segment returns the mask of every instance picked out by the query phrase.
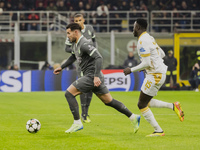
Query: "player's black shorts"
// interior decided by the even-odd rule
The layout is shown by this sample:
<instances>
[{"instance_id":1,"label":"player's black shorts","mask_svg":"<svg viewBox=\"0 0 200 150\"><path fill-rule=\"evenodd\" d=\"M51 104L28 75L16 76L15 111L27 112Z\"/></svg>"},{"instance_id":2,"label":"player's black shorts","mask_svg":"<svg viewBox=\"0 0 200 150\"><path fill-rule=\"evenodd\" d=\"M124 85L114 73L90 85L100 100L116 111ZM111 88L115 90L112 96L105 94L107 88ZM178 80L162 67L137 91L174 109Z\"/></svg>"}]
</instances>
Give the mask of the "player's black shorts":
<instances>
[{"instance_id":1,"label":"player's black shorts","mask_svg":"<svg viewBox=\"0 0 200 150\"><path fill-rule=\"evenodd\" d=\"M95 87L94 84L94 77L90 76L82 76L72 83L72 85L74 85L79 91L83 93L87 93L91 91L95 93L96 94L105 94L109 93L109 91L107 87L105 86L104 81L104 77L100 77L101 82L102 82L100 86L99 87Z\"/></svg>"}]
</instances>

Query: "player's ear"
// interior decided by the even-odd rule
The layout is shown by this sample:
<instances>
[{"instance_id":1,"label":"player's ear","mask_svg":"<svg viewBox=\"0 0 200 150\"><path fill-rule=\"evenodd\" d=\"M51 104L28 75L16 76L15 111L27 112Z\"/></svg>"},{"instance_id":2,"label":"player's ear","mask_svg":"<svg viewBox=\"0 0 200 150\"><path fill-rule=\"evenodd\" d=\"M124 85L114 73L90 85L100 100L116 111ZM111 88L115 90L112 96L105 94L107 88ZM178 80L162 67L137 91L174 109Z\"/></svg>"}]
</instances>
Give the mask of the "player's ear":
<instances>
[{"instance_id":1,"label":"player's ear","mask_svg":"<svg viewBox=\"0 0 200 150\"><path fill-rule=\"evenodd\" d=\"M137 31L141 29L139 25L137 23L136 25L136 29Z\"/></svg>"}]
</instances>

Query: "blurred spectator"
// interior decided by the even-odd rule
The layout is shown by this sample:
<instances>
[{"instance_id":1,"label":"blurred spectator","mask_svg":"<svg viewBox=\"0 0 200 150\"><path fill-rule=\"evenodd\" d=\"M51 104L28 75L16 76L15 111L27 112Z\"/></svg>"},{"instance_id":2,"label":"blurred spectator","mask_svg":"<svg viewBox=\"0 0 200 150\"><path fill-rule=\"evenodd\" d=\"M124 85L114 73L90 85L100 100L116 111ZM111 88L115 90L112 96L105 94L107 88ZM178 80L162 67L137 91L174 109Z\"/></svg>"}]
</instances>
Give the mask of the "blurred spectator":
<instances>
[{"instance_id":1,"label":"blurred spectator","mask_svg":"<svg viewBox=\"0 0 200 150\"><path fill-rule=\"evenodd\" d=\"M38 4L38 7L36 7L37 12L38 11L42 11L46 10L43 5L43 2L41 0Z\"/></svg>"},{"instance_id":2,"label":"blurred spectator","mask_svg":"<svg viewBox=\"0 0 200 150\"><path fill-rule=\"evenodd\" d=\"M161 15L162 19L159 20L159 21L162 26L160 30L160 32L170 32L171 22L171 21L170 17L171 13L163 12Z\"/></svg>"},{"instance_id":3,"label":"blurred spectator","mask_svg":"<svg viewBox=\"0 0 200 150\"><path fill-rule=\"evenodd\" d=\"M47 7L46 10L49 11L57 11L57 8L55 4L51 1Z\"/></svg>"},{"instance_id":4,"label":"blurred spectator","mask_svg":"<svg viewBox=\"0 0 200 150\"><path fill-rule=\"evenodd\" d=\"M86 4L85 9L85 11L91 11L92 10L90 4Z\"/></svg>"},{"instance_id":5,"label":"blurred spectator","mask_svg":"<svg viewBox=\"0 0 200 150\"><path fill-rule=\"evenodd\" d=\"M99 6L100 5L99 0L91 0L90 5L91 5L91 9L96 11L97 10L97 6Z\"/></svg>"},{"instance_id":6,"label":"blurred spectator","mask_svg":"<svg viewBox=\"0 0 200 150\"><path fill-rule=\"evenodd\" d=\"M129 6L127 5L127 1L123 0L121 5L119 7L120 12L121 11L125 11L129 10Z\"/></svg>"},{"instance_id":7,"label":"blurred spectator","mask_svg":"<svg viewBox=\"0 0 200 150\"><path fill-rule=\"evenodd\" d=\"M133 31L133 27L134 23L139 16L140 18L140 14L138 14L136 8L134 8L130 14L129 26L129 30L132 31Z\"/></svg>"},{"instance_id":8,"label":"blurred spectator","mask_svg":"<svg viewBox=\"0 0 200 150\"><path fill-rule=\"evenodd\" d=\"M0 9L1 7L4 12L6 10L5 5L5 3L4 2L0 2Z\"/></svg>"},{"instance_id":9,"label":"blurred spectator","mask_svg":"<svg viewBox=\"0 0 200 150\"><path fill-rule=\"evenodd\" d=\"M159 10L159 6L157 5L155 0L152 0L150 5L148 5L148 9L150 13L152 11L155 10Z\"/></svg>"},{"instance_id":10,"label":"blurred spectator","mask_svg":"<svg viewBox=\"0 0 200 150\"><path fill-rule=\"evenodd\" d=\"M90 4L86 4L85 8L85 12L86 11L89 13L86 13L84 17L86 18L90 17L89 18L89 20L87 19L85 21L86 24L93 24L93 17L94 13L93 12L88 12L92 10L91 9L91 8ZM90 16L87 16L88 15Z\"/></svg>"},{"instance_id":11,"label":"blurred spectator","mask_svg":"<svg viewBox=\"0 0 200 150\"><path fill-rule=\"evenodd\" d=\"M113 19L110 23L113 27L112 26L111 30L117 30L119 32L123 31L122 30L122 29L121 25L122 21L118 13L114 13L113 15Z\"/></svg>"},{"instance_id":12,"label":"blurred spectator","mask_svg":"<svg viewBox=\"0 0 200 150\"><path fill-rule=\"evenodd\" d=\"M176 32L179 27L179 19L177 19L175 18L179 18L179 13L177 12L177 8L173 8L173 14L172 15L174 16L172 16L174 19L173 21L174 25L174 32Z\"/></svg>"},{"instance_id":13,"label":"blurred spectator","mask_svg":"<svg viewBox=\"0 0 200 150\"><path fill-rule=\"evenodd\" d=\"M148 11L147 7L144 2L141 1L140 6L140 10L144 11Z\"/></svg>"},{"instance_id":14,"label":"blurred spectator","mask_svg":"<svg viewBox=\"0 0 200 150\"><path fill-rule=\"evenodd\" d=\"M174 10L174 8L178 9L180 7L178 6L177 5L175 0L173 0L168 7L168 10Z\"/></svg>"},{"instance_id":15,"label":"blurred spectator","mask_svg":"<svg viewBox=\"0 0 200 150\"><path fill-rule=\"evenodd\" d=\"M129 9L129 8L126 1L124 0L123 0L121 5L119 7L119 11L128 11ZM121 12L123 13L119 13L119 16L122 18L122 22L126 22L127 24L127 18L126 20L127 14L126 12Z\"/></svg>"},{"instance_id":16,"label":"blurred spectator","mask_svg":"<svg viewBox=\"0 0 200 150\"><path fill-rule=\"evenodd\" d=\"M27 29L27 24L23 22L21 23L20 24L20 31L27 31L28 27ZM22 21L26 20L25 14L21 13L20 16L20 21Z\"/></svg>"},{"instance_id":17,"label":"blurred spectator","mask_svg":"<svg viewBox=\"0 0 200 150\"><path fill-rule=\"evenodd\" d=\"M134 58L134 54L131 50L130 52L129 50L128 57L124 62L124 66L123 64L124 68L130 67L128 68L131 68L137 65L138 63L136 59Z\"/></svg>"},{"instance_id":18,"label":"blurred spectator","mask_svg":"<svg viewBox=\"0 0 200 150\"><path fill-rule=\"evenodd\" d=\"M20 2L18 5L18 8L17 6L16 11L23 11L27 10L26 7L27 6L22 5L24 4Z\"/></svg>"},{"instance_id":19,"label":"blurred spectator","mask_svg":"<svg viewBox=\"0 0 200 150\"><path fill-rule=\"evenodd\" d=\"M29 10L35 10L36 4L35 0L26 0L26 3L24 3L26 6L28 11Z\"/></svg>"},{"instance_id":20,"label":"blurred spectator","mask_svg":"<svg viewBox=\"0 0 200 150\"><path fill-rule=\"evenodd\" d=\"M192 10L199 10L200 8L199 4L200 6L200 1L198 0L189 0L188 4L191 11Z\"/></svg>"},{"instance_id":21,"label":"blurred spectator","mask_svg":"<svg viewBox=\"0 0 200 150\"><path fill-rule=\"evenodd\" d=\"M79 1L78 5L77 6L76 8L75 6L75 11L84 11L85 9L84 5L82 1Z\"/></svg>"},{"instance_id":22,"label":"blurred spectator","mask_svg":"<svg viewBox=\"0 0 200 150\"><path fill-rule=\"evenodd\" d=\"M67 0L65 4L65 5L68 11L69 9L70 11L70 7L72 7L72 5L70 1L71 0Z\"/></svg>"},{"instance_id":23,"label":"blurred spectator","mask_svg":"<svg viewBox=\"0 0 200 150\"><path fill-rule=\"evenodd\" d=\"M197 61L200 67L200 50L196 50L196 55Z\"/></svg>"},{"instance_id":24,"label":"blurred spectator","mask_svg":"<svg viewBox=\"0 0 200 150\"><path fill-rule=\"evenodd\" d=\"M129 11L134 11L135 10L137 6L131 1L129 4Z\"/></svg>"},{"instance_id":25,"label":"blurred spectator","mask_svg":"<svg viewBox=\"0 0 200 150\"><path fill-rule=\"evenodd\" d=\"M182 29L187 29L190 28L186 25L190 24L190 21L185 18L190 17L190 13L188 12L184 12L186 11L190 9L188 7L186 1L182 1L181 5L180 10L183 11L181 14L180 12L180 17L182 17L182 18L179 23L180 23Z\"/></svg>"},{"instance_id":26,"label":"blurred spectator","mask_svg":"<svg viewBox=\"0 0 200 150\"><path fill-rule=\"evenodd\" d=\"M99 29L100 32L107 32L107 18L109 14L108 9L108 8L104 3L102 0L100 7L99 5L97 8L97 16L98 14L97 18L97 22L99 25L100 26Z\"/></svg>"},{"instance_id":27,"label":"blurred spectator","mask_svg":"<svg viewBox=\"0 0 200 150\"><path fill-rule=\"evenodd\" d=\"M17 64L13 65L10 65L6 68L9 70L19 70L19 68Z\"/></svg>"},{"instance_id":28,"label":"blurred spectator","mask_svg":"<svg viewBox=\"0 0 200 150\"><path fill-rule=\"evenodd\" d=\"M143 11L148 11L147 6L145 5L146 4L141 1L140 6L140 10ZM146 13L142 13L141 16L142 17L147 17Z\"/></svg>"},{"instance_id":29,"label":"blurred spectator","mask_svg":"<svg viewBox=\"0 0 200 150\"><path fill-rule=\"evenodd\" d=\"M39 30L40 28L39 23L29 23L28 25L28 29L29 31L32 30ZM32 21L37 20L35 21L39 20L39 16L37 14L33 13L32 13L28 16L28 20Z\"/></svg>"},{"instance_id":30,"label":"blurred spectator","mask_svg":"<svg viewBox=\"0 0 200 150\"><path fill-rule=\"evenodd\" d=\"M139 5L140 1L136 0L130 0L130 7L132 2L133 3L135 8L138 9L139 9Z\"/></svg>"},{"instance_id":31,"label":"blurred spectator","mask_svg":"<svg viewBox=\"0 0 200 150\"><path fill-rule=\"evenodd\" d=\"M171 0L157 0L158 5L160 10L167 10L169 5L170 5ZM176 0L177 3L180 3L179 0Z\"/></svg>"},{"instance_id":32,"label":"blurred spectator","mask_svg":"<svg viewBox=\"0 0 200 150\"><path fill-rule=\"evenodd\" d=\"M121 32L121 21L122 23L119 13L109 13L110 20L110 24L111 26L109 31L113 31L112 30L116 31ZM111 11L118 11L118 9L114 4L114 6L110 3L108 4L107 5L107 6L110 12Z\"/></svg>"},{"instance_id":33,"label":"blurred spectator","mask_svg":"<svg viewBox=\"0 0 200 150\"><path fill-rule=\"evenodd\" d=\"M19 70L19 68L17 64L16 63L13 67L14 70Z\"/></svg>"},{"instance_id":34,"label":"blurred spectator","mask_svg":"<svg viewBox=\"0 0 200 150\"><path fill-rule=\"evenodd\" d=\"M58 3L58 5L57 10L60 11L67 11L67 9L64 5L64 1L63 0L59 0Z\"/></svg>"},{"instance_id":35,"label":"blurred spectator","mask_svg":"<svg viewBox=\"0 0 200 150\"><path fill-rule=\"evenodd\" d=\"M189 81L193 90L195 90L197 93L199 91L198 87L200 83L200 68L198 63L194 63L196 64L194 65L191 72Z\"/></svg>"},{"instance_id":36,"label":"blurred spectator","mask_svg":"<svg viewBox=\"0 0 200 150\"><path fill-rule=\"evenodd\" d=\"M54 3L53 1L50 1L49 5L46 7L46 10L49 11L57 11L57 7ZM49 13L49 18L54 18L54 13Z\"/></svg>"},{"instance_id":37,"label":"blurred spectator","mask_svg":"<svg viewBox=\"0 0 200 150\"><path fill-rule=\"evenodd\" d=\"M102 16L104 14L107 16L109 13L108 8L104 3L102 0L100 7L99 5L97 8L97 12L98 16Z\"/></svg>"},{"instance_id":38,"label":"blurred spectator","mask_svg":"<svg viewBox=\"0 0 200 150\"><path fill-rule=\"evenodd\" d=\"M58 63L56 63L53 65L53 69L55 69L59 67L60 67L62 66Z\"/></svg>"},{"instance_id":39,"label":"blurred spectator","mask_svg":"<svg viewBox=\"0 0 200 150\"><path fill-rule=\"evenodd\" d=\"M177 69L176 71L177 61L176 59L173 55L173 51L171 50L168 51L168 57L167 55L164 59L164 63L168 66L168 69L166 75L166 82L165 86L168 87L170 87L170 77L172 77L173 85L177 84L176 83L176 81Z\"/></svg>"},{"instance_id":40,"label":"blurred spectator","mask_svg":"<svg viewBox=\"0 0 200 150\"><path fill-rule=\"evenodd\" d=\"M13 10L12 6L10 2L7 2L6 9L4 10L8 11L12 11Z\"/></svg>"},{"instance_id":41,"label":"blurred spectator","mask_svg":"<svg viewBox=\"0 0 200 150\"><path fill-rule=\"evenodd\" d=\"M46 60L45 63L42 67L41 70L53 70L53 68Z\"/></svg>"},{"instance_id":42,"label":"blurred spectator","mask_svg":"<svg viewBox=\"0 0 200 150\"><path fill-rule=\"evenodd\" d=\"M42 2L42 7L46 8L48 4L48 1L50 0L34 0L36 1L35 4L36 8L41 7L40 4L41 6L40 2L41 4Z\"/></svg>"}]
</instances>

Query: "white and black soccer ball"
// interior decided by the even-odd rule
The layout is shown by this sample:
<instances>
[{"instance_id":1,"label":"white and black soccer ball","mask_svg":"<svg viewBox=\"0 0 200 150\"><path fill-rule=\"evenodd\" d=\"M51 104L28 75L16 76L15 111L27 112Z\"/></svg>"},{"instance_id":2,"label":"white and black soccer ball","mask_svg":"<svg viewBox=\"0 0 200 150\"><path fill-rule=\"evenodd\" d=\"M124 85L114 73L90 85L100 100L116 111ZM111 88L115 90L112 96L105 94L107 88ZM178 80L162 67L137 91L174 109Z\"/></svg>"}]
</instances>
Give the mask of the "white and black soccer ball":
<instances>
[{"instance_id":1,"label":"white and black soccer ball","mask_svg":"<svg viewBox=\"0 0 200 150\"><path fill-rule=\"evenodd\" d=\"M41 126L41 122L40 124L39 120L35 119L32 119L28 120L26 124L26 128L29 133L36 133L40 130Z\"/></svg>"}]
</instances>

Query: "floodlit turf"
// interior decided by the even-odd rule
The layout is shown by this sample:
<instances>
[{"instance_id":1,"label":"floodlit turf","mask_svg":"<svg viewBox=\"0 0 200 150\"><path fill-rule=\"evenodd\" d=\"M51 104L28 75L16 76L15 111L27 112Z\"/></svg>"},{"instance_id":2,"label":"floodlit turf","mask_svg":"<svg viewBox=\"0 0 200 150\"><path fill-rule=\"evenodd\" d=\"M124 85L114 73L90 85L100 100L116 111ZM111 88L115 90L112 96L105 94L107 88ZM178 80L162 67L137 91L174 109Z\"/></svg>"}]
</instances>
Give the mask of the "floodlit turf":
<instances>
[{"instance_id":1,"label":"floodlit turf","mask_svg":"<svg viewBox=\"0 0 200 150\"><path fill-rule=\"evenodd\" d=\"M133 134L133 129L129 120L126 116L122 115L112 108L106 106L94 95L89 112L92 122L89 124L84 124L84 129L75 133L69 134L65 134L65 130L71 126L73 121L72 116L64 96L64 92L43 92L21 93L0 93L0 149L11 150L58 150L62 149L69 150L87 150L131 150L135 149L148 150L164 149L169 150L173 149L178 150L200 149L200 111L200 93L192 91L160 91L155 98L158 99L169 102L180 101L185 113L185 118L184 122L180 122L177 116L172 110L164 108L151 108L158 122L165 132L165 137L156 137L150 138L145 136L153 132L153 128L147 123L143 116L141 118L140 128L137 134ZM113 98L119 100L125 104L132 112L140 114L140 112L137 107L139 92L111 92ZM27 132L25 126L27 121L32 118L37 118L41 123L41 129L38 133L34 134Z\"/></svg>"}]
</instances>

